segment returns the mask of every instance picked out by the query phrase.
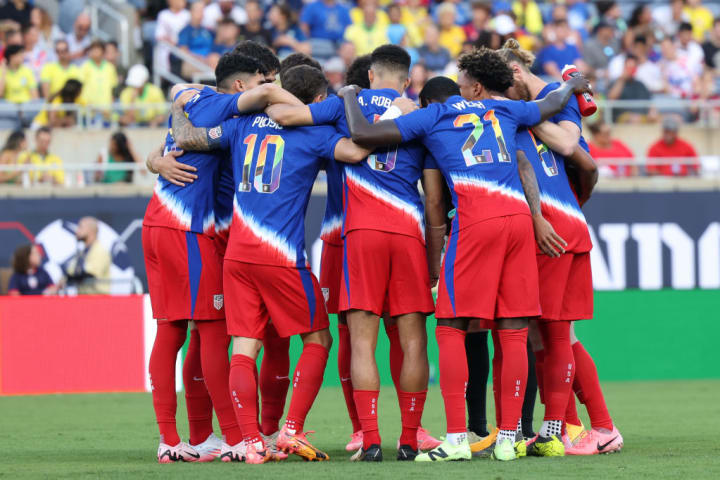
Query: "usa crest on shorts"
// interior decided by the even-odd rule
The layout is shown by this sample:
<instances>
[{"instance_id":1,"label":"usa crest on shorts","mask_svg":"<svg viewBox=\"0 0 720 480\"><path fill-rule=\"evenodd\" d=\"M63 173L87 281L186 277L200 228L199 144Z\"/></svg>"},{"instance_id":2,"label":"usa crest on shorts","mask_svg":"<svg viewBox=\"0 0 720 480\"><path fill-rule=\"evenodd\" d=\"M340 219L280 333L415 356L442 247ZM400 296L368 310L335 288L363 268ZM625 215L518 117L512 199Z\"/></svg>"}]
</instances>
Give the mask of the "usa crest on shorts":
<instances>
[{"instance_id":1,"label":"usa crest on shorts","mask_svg":"<svg viewBox=\"0 0 720 480\"><path fill-rule=\"evenodd\" d=\"M219 310L223 308L224 299L223 294L218 294L213 296L213 305L216 310Z\"/></svg>"}]
</instances>

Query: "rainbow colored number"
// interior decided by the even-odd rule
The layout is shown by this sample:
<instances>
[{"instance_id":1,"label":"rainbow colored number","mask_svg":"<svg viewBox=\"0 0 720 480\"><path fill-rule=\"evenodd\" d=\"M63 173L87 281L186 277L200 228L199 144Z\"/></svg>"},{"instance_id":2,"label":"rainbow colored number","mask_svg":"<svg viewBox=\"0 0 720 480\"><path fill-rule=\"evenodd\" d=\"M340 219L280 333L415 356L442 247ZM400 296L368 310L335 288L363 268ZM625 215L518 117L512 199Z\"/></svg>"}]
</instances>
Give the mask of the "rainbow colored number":
<instances>
[{"instance_id":1,"label":"rainbow colored number","mask_svg":"<svg viewBox=\"0 0 720 480\"><path fill-rule=\"evenodd\" d=\"M558 175L558 168L557 161L552 151L542 142L538 143L532 131L533 130L528 130L532 139L533 143L540 158L544 170L547 176L550 177Z\"/></svg>"},{"instance_id":2,"label":"rainbow colored number","mask_svg":"<svg viewBox=\"0 0 720 480\"><path fill-rule=\"evenodd\" d=\"M239 187L239 191L244 192L250 191L253 185L256 191L263 193L273 193L279 188L284 150L284 139L278 135L266 135L263 139L260 146L257 162L254 174L254 179L252 185L250 182L250 170L257 140L257 134L250 134L245 138L243 142L247 147L244 159L242 173L242 179ZM269 183L263 183L263 174L267 161L268 151L270 146L274 146L274 154L271 161L271 170Z\"/></svg>"},{"instance_id":3,"label":"rainbow colored number","mask_svg":"<svg viewBox=\"0 0 720 480\"><path fill-rule=\"evenodd\" d=\"M509 163L513 160L508 151L501 127L493 109L489 110L483 117L482 121L478 115L471 113L457 116L454 121L454 127L460 128L468 124L472 125L473 129L463 145L462 152L465 162L467 166L473 166L479 164L487 164L494 162L492 149L483 149L480 155L475 155L472 150L485 132L483 121L490 122L494 136L498 146L498 161L502 163Z\"/></svg>"}]
</instances>

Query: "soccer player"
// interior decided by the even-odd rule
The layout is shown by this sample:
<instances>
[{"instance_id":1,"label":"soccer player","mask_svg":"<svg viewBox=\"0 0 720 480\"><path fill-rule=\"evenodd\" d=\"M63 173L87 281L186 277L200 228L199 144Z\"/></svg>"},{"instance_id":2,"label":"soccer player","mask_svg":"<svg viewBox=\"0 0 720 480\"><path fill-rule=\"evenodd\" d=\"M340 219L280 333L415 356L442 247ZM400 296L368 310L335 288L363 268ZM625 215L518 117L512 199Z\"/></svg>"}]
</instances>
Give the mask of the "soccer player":
<instances>
[{"instance_id":1,"label":"soccer player","mask_svg":"<svg viewBox=\"0 0 720 480\"><path fill-rule=\"evenodd\" d=\"M188 320L196 320L200 341L201 370L186 369L189 377L204 378L204 384L186 381L186 390L208 388L226 441L221 447L223 460L237 460L241 458L242 436L236 422L227 386L229 367L226 354L229 341L225 328L221 269L222 261L214 243L214 201L218 166L222 159L215 155L203 153L185 155L182 161L202 172L195 181L183 187L159 177L143 221L143 246L154 318L158 318L158 329L150 361L150 372L153 389L153 400L161 436L158 457L159 462L210 460L218 455L205 454L180 441L175 424L176 399L175 388L175 358L185 340ZM187 107L187 114L199 123L214 125L241 112L262 109L271 100L298 101L275 85L262 86L250 95L240 97L240 92L259 86L263 81L258 62L244 55L229 54L222 57L216 69L216 77L220 91L235 95L221 95L208 88L198 93ZM200 405L190 407L189 417L193 426L194 411L199 411L198 419L205 428L200 440L211 439L212 428L211 419L201 413L210 409L201 392L189 394L189 404L197 401ZM165 153L176 148L171 129L166 140Z\"/></svg>"},{"instance_id":2,"label":"soccer player","mask_svg":"<svg viewBox=\"0 0 720 480\"><path fill-rule=\"evenodd\" d=\"M363 433L362 452L352 458L367 461L382 461L377 421L377 402L379 390L379 378L375 361L375 351L380 318L386 311L393 320L385 325L391 341L396 334L399 354L394 358L391 346L391 370L394 362L399 368L398 392L403 428L398 447L398 460L413 460L418 452L418 431L426 394L428 374L426 345L425 318L433 309L425 247L423 205L416 185L426 167L426 152L417 142L379 151L360 164L345 167L343 190L344 215L332 223L338 245L342 233L344 250L339 309L346 312L351 344L351 370L353 398ZM373 120L379 119L407 87L410 58L401 47L386 45L373 50L368 78L373 89L363 91L362 98L364 115ZM289 115L291 123L338 124L342 132L346 131L342 101L335 98ZM332 267L329 248L324 251L323 268ZM443 184L440 175L425 180ZM340 327L341 343L346 332Z\"/></svg>"},{"instance_id":3,"label":"soccer player","mask_svg":"<svg viewBox=\"0 0 720 480\"><path fill-rule=\"evenodd\" d=\"M557 253L551 256L537 255L540 280L540 295L543 314L538 323L542 337L542 348L535 353L538 360L538 381L541 386L541 395L546 407L543 425L538 436L530 446L528 454L543 456L555 456L563 453L585 455L618 451L623 446L623 439L607 410L594 363L583 347L574 337L571 321L593 318L592 279L589 252L592 247L586 221L579 206L588 199L597 178L597 168L585 149L578 145L581 140L581 118L576 100L572 99L561 113L527 132L520 132L518 140L526 152L538 152L530 159L536 170L542 196L542 211L568 245L556 246ZM513 98L526 100L543 98L559 87L557 83L548 84L529 71L534 59L532 54L519 48L517 42L509 40L500 53L513 71L514 84L507 94ZM570 425L581 425L577 416L572 389L586 405L593 425L591 431L566 449L560 437L563 419ZM575 171L575 192L571 186L567 170L571 164Z\"/></svg>"},{"instance_id":4,"label":"soccer player","mask_svg":"<svg viewBox=\"0 0 720 480\"><path fill-rule=\"evenodd\" d=\"M238 44L233 51L253 58L260 62L261 69L260 71L264 77L264 83L274 83L277 75L280 70L280 61L270 48L266 46L251 40L245 40Z\"/></svg>"},{"instance_id":5,"label":"soccer player","mask_svg":"<svg viewBox=\"0 0 720 480\"><path fill-rule=\"evenodd\" d=\"M318 61L306 54L300 52L296 52L287 56L280 62L279 73L280 83L282 84L287 71L292 68L299 65L306 65L322 71L322 67Z\"/></svg>"},{"instance_id":6,"label":"soccer player","mask_svg":"<svg viewBox=\"0 0 720 480\"><path fill-rule=\"evenodd\" d=\"M442 461L471 459L465 424L465 385L468 377L464 340L469 321L482 319L495 321L493 334L502 381L499 386L501 415L500 430L493 454L498 461L516 459L515 442L527 374L527 318L540 315L537 273L533 265L534 249L530 211L524 197L516 163L515 134L517 127L534 125L560 111L574 93L586 91L588 86L584 78L572 79L544 99L536 102L517 102L502 100L500 96L512 85L512 72L495 51L482 49L464 55L458 60L460 96L449 97L445 103L432 105L394 120L369 125L354 97L354 90L344 90L346 114L353 139L363 146L381 146L419 139L433 155L453 194L453 202L457 208L440 278L436 315L438 322L436 332L440 353L440 381L448 424L448 437L440 447L417 457L415 461Z\"/></svg>"},{"instance_id":7,"label":"soccer player","mask_svg":"<svg viewBox=\"0 0 720 480\"><path fill-rule=\"evenodd\" d=\"M193 150L229 149L232 155L235 185L234 214L224 268L224 287L227 295L228 331L233 337L233 353L231 362L230 387L238 421L247 444L247 463L263 463L274 458L259 433L257 423L257 383L255 379L255 361L270 317L280 336L301 335L304 347L293 378L293 392L286 420L277 440L278 447L309 460L320 461L329 459L327 455L310 444L303 432L304 421L320 387L332 340L328 328L328 320L318 282L309 269L304 251L304 216L314 180L323 162L336 160L358 162L369 153L337 133L333 127L283 128L263 114L244 116L210 129L194 127L184 115L182 106L188 97L182 96L173 104L172 113L175 138L181 148ZM319 70L306 66L298 66L288 73L286 85L306 103L321 101L326 96L327 82Z\"/></svg>"}]
</instances>

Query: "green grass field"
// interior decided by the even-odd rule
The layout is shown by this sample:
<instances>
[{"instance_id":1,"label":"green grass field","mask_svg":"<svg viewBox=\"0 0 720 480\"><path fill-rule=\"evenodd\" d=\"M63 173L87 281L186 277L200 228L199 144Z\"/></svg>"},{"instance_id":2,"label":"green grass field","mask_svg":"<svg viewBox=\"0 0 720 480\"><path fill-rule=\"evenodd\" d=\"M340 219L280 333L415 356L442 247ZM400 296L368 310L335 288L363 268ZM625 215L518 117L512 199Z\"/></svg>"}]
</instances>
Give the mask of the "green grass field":
<instances>
[{"instance_id":1,"label":"green grass field","mask_svg":"<svg viewBox=\"0 0 720 480\"><path fill-rule=\"evenodd\" d=\"M426 465L399 463L394 460L394 445L399 434L399 412L392 387L384 388L380 401L380 422L386 460L383 464L357 464L349 462L344 447L350 429L340 388L323 388L305 425L317 431L313 441L331 455L331 462L307 464L296 458L281 463L257 466L224 463L157 465L155 458L157 433L149 394L104 394L9 397L0 398L0 436L3 447L0 462L0 477L71 478L220 478L231 475L259 478L356 478L367 475L377 478L567 478L600 479L613 478L720 478L720 441L717 434L720 423L720 381L675 381L671 382L617 382L604 385L611 412L625 439L625 446L621 454L546 459L526 458L506 464L480 459L462 463ZM439 435L445 430L440 389L432 388L426 406L423 424L434 433ZM187 436L184 402L180 394L178 422L181 435ZM539 408L536 412L536 429L542 414Z\"/></svg>"}]
</instances>

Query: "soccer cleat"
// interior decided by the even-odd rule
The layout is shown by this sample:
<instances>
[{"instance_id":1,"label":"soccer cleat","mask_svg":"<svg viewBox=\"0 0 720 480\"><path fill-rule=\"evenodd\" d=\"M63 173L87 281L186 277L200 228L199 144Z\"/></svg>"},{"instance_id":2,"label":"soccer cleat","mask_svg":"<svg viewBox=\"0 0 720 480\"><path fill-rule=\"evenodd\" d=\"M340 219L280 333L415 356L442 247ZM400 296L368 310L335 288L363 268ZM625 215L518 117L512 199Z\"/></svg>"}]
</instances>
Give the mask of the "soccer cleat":
<instances>
[{"instance_id":1,"label":"soccer cleat","mask_svg":"<svg viewBox=\"0 0 720 480\"><path fill-rule=\"evenodd\" d=\"M261 435L266 446L272 453L278 461L287 459L288 455L282 451L277 447L277 440L279 433L279 431L267 436L262 434Z\"/></svg>"},{"instance_id":2,"label":"soccer cleat","mask_svg":"<svg viewBox=\"0 0 720 480\"><path fill-rule=\"evenodd\" d=\"M418 454L418 450L414 450L408 445L401 445L399 449L398 448L397 459L399 461L414 461Z\"/></svg>"},{"instance_id":3,"label":"soccer cleat","mask_svg":"<svg viewBox=\"0 0 720 480\"><path fill-rule=\"evenodd\" d=\"M499 429L495 428L488 436L481 437L472 432L468 432L472 455L476 457L490 457L492 453Z\"/></svg>"},{"instance_id":4,"label":"soccer cleat","mask_svg":"<svg viewBox=\"0 0 720 480\"><path fill-rule=\"evenodd\" d=\"M514 445L515 451L517 458L525 457L527 454L527 447L526 442L521 432L516 432L515 442Z\"/></svg>"},{"instance_id":5,"label":"soccer cleat","mask_svg":"<svg viewBox=\"0 0 720 480\"><path fill-rule=\"evenodd\" d=\"M349 459L351 462L355 462L359 461L361 456L362 456L363 450L361 446Z\"/></svg>"},{"instance_id":6,"label":"soccer cleat","mask_svg":"<svg viewBox=\"0 0 720 480\"><path fill-rule=\"evenodd\" d=\"M383 462L383 455L382 451L381 446L377 444L374 444L365 449L360 448L358 458L354 461L367 462Z\"/></svg>"},{"instance_id":7,"label":"soccer cleat","mask_svg":"<svg viewBox=\"0 0 720 480\"><path fill-rule=\"evenodd\" d=\"M358 430L360 431L355 432L351 435L351 439L345 447L346 451L351 452L356 451L362 447L363 443L363 434L362 430Z\"/></svg>"},{"instance_id":8,"label":"soccer cleat","mask_svg":"<svg viewBox=\"0 0 720 480\"><path fill-rule=\"evenodd\" d=\"M223 446L223 441L212 433L211 433L204 442L197 445L190 445L201 455L197 462L210 462L221 455L221 450Z\"/></svg>"},{"instance_id":9,"label":"soccer cleat","mask_svg":"<svg viewBox=\"0 0 720 480\"><path fill-rule=\"evenodd\" d=\"M247 449L244 441L242 441L237 444L233 446L223 442L221 449L220 458L222 462L245 462Z\"/></svg>"},{"instance_id":10,"label":"soccer cleat","mask_svg":"<svg viewBox=\"0 0 720 480\"><path fill-rule=\"evenodd\" d=\"M468 441L466 440L460 445L452 445L446 440L436 448L424 453L418 454L415 459L416 462L437 462L458 461L471 460L472 454Z\"/></svg>"},{"instance_id":11,"label":"soccer cleat","mask_svg":"<svg viewBox=\"0 0 720 480\"><path fill-rule=\"evenodd\" d=\"M496 442L491 456L492 459L502 461L510 461L515 460L519 457L516 452L515 446L512 441L506 438L502 438Z\"/></svg>"},{"instance_id":12,"label":"soccer cleat","mask_svg":"<svg viewBox=\"0 0 720 480\"><path fill-rule=\"evenodd\" d=\"M329 456L325 453L315 447L307 440L306 435L310 433L315 433L312 431L293 434L284 426L280 431L277 438L277 448L288 454L294 454L299 456L306 461L324 461L329 460Z\"/></svg>"},{"instance_id":13,"label":"soccer cleat","mask_svg":"<svg viewBox=\"0 0 720 480\"><path fill-rule=\"evenodd\" d=\"M603 453L611 453L620 451L623 446L623 438L615 425L612 431L596 429L594 428L587 432L576 442L578 443L565 451L566 455L591 455Z\"/></svg>"},{"instance_id":14,"label":"soccer cleat","mask_svg":"<svg viewBox=\"0 0 720 480\"><path fill-rule=\"evenodd\" d=\"M578 425L574 425L569 423L565 423L566 427L567 435L571 444L575 445L581 434L586 430L582 424Z\"/></svg>"},{"instance_id":15,"label":"soccer cleat","mask_svg":"<svg viewBox=\"0 0 720 480\"><path fill-rule=\"evenodd\" d=\"M556 435L552 435L548 437L537 435L527 447L527 455L539 457L558 457L565 456L565 447L562 440Z\"/></svg>"},{"instance_id":16,"label":"soccer cleat","mask_svg":"<svg viewBox=\"0 0 720 480\"><path fill-rule=\"evenodd\" d=\"M198 462L200 458L200 454L191 446L187 443L181 441L176 446L170 446L160 442L157 453L158 462L164 464L178 462Z\"/></svg>"},{"instance_id":17,"label":"soccer cleat","mask_svg":"<svg viewBox=\"0 0 720 480\"><path fill-rule=\"evenodd\" d=\"M422 427L419 427L417 433L417 439L418 449L423 451L427 450L431 450L437 447L443 443L439 440L430 435L428 431Z\"/></svg>"},{"instance_id":18,"label":"soccer cleat","mask_svg":"<svg viewBox=\"0 0 720 480\"><path fill-rule=\"evenodd\" d=\"M276 459L270 450L261 442L254 443L256 444L247 445L246 454L246 458L245 462L249 464L262 464L273 461L276 461Z\"/></svg>"}]
</instances>

